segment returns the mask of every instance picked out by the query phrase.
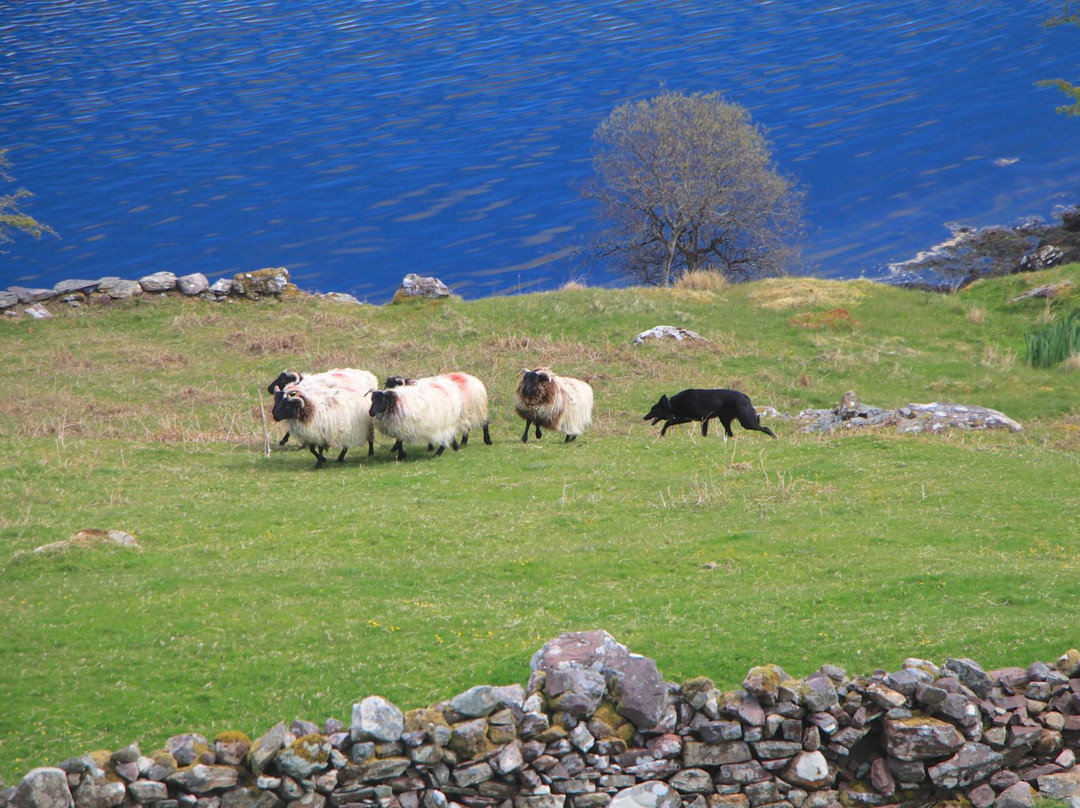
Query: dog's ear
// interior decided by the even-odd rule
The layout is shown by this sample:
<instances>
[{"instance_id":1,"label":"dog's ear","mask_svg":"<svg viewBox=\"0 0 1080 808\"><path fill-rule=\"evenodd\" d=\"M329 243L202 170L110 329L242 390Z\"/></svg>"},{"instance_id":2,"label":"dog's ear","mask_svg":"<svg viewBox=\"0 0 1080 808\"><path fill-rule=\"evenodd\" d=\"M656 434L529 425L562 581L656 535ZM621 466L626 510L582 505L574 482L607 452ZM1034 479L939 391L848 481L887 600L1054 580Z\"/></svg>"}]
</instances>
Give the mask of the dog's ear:
<instances>
[{"instance_id":1,"label":"dog's ear","mask_svg":"<svg viewBox=\"0 0 1080 808\"><path fill-rule=\"evenodd\" d=\"M662 396L660 402L659 402L661 406L668 407L669 405L669 399L666 394Z\"/></svg>"}]
</instances>

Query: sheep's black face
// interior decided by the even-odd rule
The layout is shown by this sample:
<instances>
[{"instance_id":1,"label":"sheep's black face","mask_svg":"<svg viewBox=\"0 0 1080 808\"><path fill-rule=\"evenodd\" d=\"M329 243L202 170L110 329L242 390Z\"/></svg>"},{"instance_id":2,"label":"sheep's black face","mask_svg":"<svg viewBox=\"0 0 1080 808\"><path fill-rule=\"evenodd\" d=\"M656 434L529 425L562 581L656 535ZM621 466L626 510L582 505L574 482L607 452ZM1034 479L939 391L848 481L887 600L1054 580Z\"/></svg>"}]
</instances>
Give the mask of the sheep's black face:
<instances>
[{"instance_id":1,"label":"sheep's black face","mask_svg":"<svg viewBox=\"0 0 1080 808\"><path fill-rule=\"evenodd\" d=\"M384 387L387 389L391 389L411 383L410 380L403 376L397 375L395 376L389 376L385 381Z\"/></svg>"},{"instance_id":2,"label":"sheep's black face","mask_svg":"<svg viewBox=\"0 0 1080 808\"><path fill-rule=\"evenodd\" d=\"M394 394L386 391L374 391L371 395L372 402L369 411L370 417L376 417L391 410L392 401Z\"/></svg>"},{"instance_id":3,"label":"sheep's black face","mask_svg":"<svg viewBox=\"0 0 1080 808\"><path fill-rule=\"evenodd\" d=\"M273 394L280 390L282 390L289 384L299 382L301 377L299 373L291 370L286 370L281 373L273 382L271 382L267 389L269 393Z\"/></svg>"},{"instance_id":4,"label":"sheep's black face","mask_svg":"<svg viewBox=\"0 0 1080 808\"><path fill-rule=\"evenodd\" d=\"M525 397L533 397L537 392L540 387L550 381L550 377L546 373L533 371L526 371L523 378L522 385L522 391Z\"/></svg>"},{"instance_id":5,"label":"sheep's black face","mask_svg":"<svg viewBox=\"0 0 1080 808\"><path fill-rule=\"evenodd\" d=\"M304 401L298 390L278 390L275 394L275 401L272 414L275 421L294 419L298 418L302 412L304 407Z\"/></svg>"}]
</instances>

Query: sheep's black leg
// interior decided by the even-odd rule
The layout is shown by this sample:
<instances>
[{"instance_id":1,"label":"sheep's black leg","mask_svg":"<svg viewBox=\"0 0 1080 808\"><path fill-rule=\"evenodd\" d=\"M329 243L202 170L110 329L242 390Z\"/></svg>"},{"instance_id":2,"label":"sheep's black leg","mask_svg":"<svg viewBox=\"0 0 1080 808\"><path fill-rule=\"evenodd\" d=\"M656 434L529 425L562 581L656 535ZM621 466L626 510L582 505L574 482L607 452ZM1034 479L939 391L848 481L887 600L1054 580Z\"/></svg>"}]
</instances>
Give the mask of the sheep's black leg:
<instances>
[{"instance_id":1,"label":"sheep's black leg","mask_svg":"<svg viewBox=\"0 0 1080 808\"><path fill-rule=\"evenodd\" d=\"M344 447L337 458L337 462L342 463L344 460L348 450L348 447Z\"/></svg>"},{"instance_id":2,"label":"sheep's black leg","mask_svg":"<svg viewBox=\"0 0 1080 808\"><path fill-rule=\"evenodd\" d=\"M733 433L730 428L731 420L730 418L725 420L721 419L723 425L725 430L726 437L734 437Z\"/></svg>"},{"instance_id":3,"label":"sheep's black leg","mask_svg":"<svg viewBox=\"0 0 1080 808\"><path fill-rule=\"evenodd\" d=\"M702 420L701 433L703 437L707 437L708 431L708 425L709 417Z\"/></svg>"},{"instance_id":4,"label":"sheep's black leg","mask_svg":"<svg viewBox=\"0 0 1080 808\"><path fill-rule=\"evenodd\" d=\"M432 443L429 442L427 446L427 451L431 452L435 448Z\"/></svg>"},{"instance_id":5,"label":"sheep's black leg","mask_svg":"<svg viewBox=\"0 0 1080 808\"><path fill-rule=\"evenodd\" d=\"M287 431L284 435L280 440L278 444L280 446L285 445L289 439L291 433Z\"/></svg>"},{"instance_id":6,"label":"sheep's black leg","mask_svg":"<svg viewBox=\"0 0 1080 808\"><path fill-rule=\"evenodd\" d=\"M403 450L402 441L398 438L391 447L391 451L396 454L401 453Z\"/></svg>"},{"instance_id":7,"label":"sheep's black leg","mask_svg":"<svg viewBox=\"0 0 1080 808\"><path fill-rule=\"evenodd\" d=\"M459 444L456 438L451 437L451 447L454 451L458 451L460 446L465 444Z\"/></svg>"},{"instance_id":8,"label":"sheep's black leg","mask_svg":"<svg viewBox=\"0 0 1080 808\"><path fill-rule=\"evenodd\" d=\"M539 440L542 436L541 429L539 424L538 421L535 425L535 437Z\"/></svg>"},{"instance_id":9,"label":"sheep's black leg","mask_svg":"<svg viewBox=\"0 0 1080 808\"><path fill-rule=\"evenodd\" d=\"M445 448L445 446L444 445L440 445L438 449L435 451L435 455L434 456L438 457L442 455Z\"/></svg>"},{"instance_id":10,"label":"sheep's black leg","mask_svg":"<svg viewBox=\"0 0 1080 808\"><path fill-rule=\"evenodd\" d=\"M373 438L368 440L369 449L368 454L369 457L374 454L374 442Z\"/></svg>"},{"instance_id":11,"label":"sheep's black leg","mask_svg":"<svg viewBox=\"0 0 1080 808\"><path fill-rule=\"evenodd\" d=\"M526 418L526 424L524 432L520 442L527 443L529 435L530 427L532 426L532 422Z\"/></svg>"},{"instance_id":12,"label":"sheep's black leg","mask_svg":"<svg viewBox=\"0 0 1080 808\"><path fill-rule=\"evenodd\" d=\"M483 430L484 440L485 445L492 445L492 441L490 437L489 430L489 424L485 423L483 426Z\"/></svg>"},{"instance_id":13,"label":"sheep's black leg","mask_svg":"<svg viewBox=\"0 0 1080 808\"><path fill-rule=\"evenodd\" d=\"M392 450L396 451L396 458L398 461L402 461L406 459L406 454L403 447L402 441L400 439L396 441Z\"/></svg>"},{"instance_id":14,"label":"sheep's black leg","mask_svg":"<svg viewBox=\"0 0 1080 808\"><path fill-rule=\"evenodd\" d=\"M568 443L572 442L576 439L577 435L571 435L567 434L564 443Z\"/></svg>"},{"instance_id":15,"label":"sheep's black leg","mask_svg":"<svg viewBox=\"0 0 1080 808\"><path fill-rule=\"evenodd\" d=\"M312 444L309 449L316 459L316 463L315 468L318 469L322 467L325 463L325 457L321 448L321 447Z\"/></svg>"},{"instance_id":16,"label":"sheep's black leg","mask_svg":"<svg viewBox=\"0 0 1080 808\"><path fill-rule=\"evenodd\" d=\"M459 447L466 447L469 435L469 431L465 430L459 443Z\"/></svg>"}]
</instances>

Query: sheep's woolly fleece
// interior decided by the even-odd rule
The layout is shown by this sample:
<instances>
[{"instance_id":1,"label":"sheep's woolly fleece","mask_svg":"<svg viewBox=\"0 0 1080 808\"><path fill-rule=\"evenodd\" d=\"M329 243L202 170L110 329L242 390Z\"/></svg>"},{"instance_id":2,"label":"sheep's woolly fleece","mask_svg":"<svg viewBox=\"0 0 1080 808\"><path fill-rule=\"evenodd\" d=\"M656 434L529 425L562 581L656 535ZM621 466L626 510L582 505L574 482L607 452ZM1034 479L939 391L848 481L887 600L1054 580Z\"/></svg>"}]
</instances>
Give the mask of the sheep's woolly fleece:
<instances>
[{"instance_id":1,"label":"sheep's woolly fleece","mask_svg":"<svg viewBox=\"0 0 1080 808\"><path fill-rule=\"evenodd\" d=\"M450 446L456 443L456 433L462 423L464 400L459 387L453 382L441 377L429 377L423 384L405 385L384 392L394 403L390 409L375 416L374 420L377 430L404 443L429 443L441 447Z\"/></svg>"}]
</instances>

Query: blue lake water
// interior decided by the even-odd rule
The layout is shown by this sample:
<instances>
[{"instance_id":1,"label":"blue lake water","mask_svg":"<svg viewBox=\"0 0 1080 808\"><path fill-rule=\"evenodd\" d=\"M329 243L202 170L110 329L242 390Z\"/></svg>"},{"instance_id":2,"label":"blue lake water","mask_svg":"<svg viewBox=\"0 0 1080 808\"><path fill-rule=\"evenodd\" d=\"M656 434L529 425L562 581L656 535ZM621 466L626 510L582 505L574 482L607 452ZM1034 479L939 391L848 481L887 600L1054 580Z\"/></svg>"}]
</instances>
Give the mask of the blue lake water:
<instances>
[{"instance_id":1,"label":"blue lake water","mask_svg":"<svg viewBox=\"0 0 1080 808\"><path fill-rule=\"evenodd\" d=\"M407 272L436 275L466 298L556 287L575 277L597 285L617 282L576 254L596 224L592 208L575 192L574 183L590 174L591 132L615 105L662 90L721 91L768 130L778 167L805 187L807 215L813 230L805 255L821 277L881 277L887 266L947 237L943 223L1006 224L1080 201L1080 120L1054 113L1065 96L1033 85L1040 78L1080 79L1080 29L1042 27L1062 3L1022 0L867 0L832 4L797 0L603 0L596 2L281 0L174 0L168 4L111 0L0 0L0 147L7 147L17 183L36 193L22 208L60 233L60 239L19 237L0 254L0 285L49 285L66 278L135 277L161 270L219 277L266 266L287 266L303 289L349 292L372 302L385 302Z\"/></svg>"}]
</instances>

